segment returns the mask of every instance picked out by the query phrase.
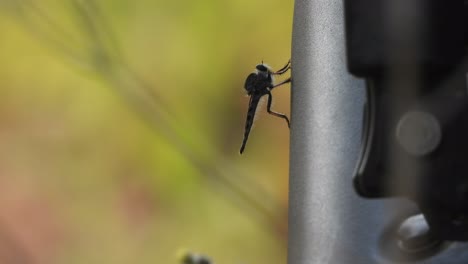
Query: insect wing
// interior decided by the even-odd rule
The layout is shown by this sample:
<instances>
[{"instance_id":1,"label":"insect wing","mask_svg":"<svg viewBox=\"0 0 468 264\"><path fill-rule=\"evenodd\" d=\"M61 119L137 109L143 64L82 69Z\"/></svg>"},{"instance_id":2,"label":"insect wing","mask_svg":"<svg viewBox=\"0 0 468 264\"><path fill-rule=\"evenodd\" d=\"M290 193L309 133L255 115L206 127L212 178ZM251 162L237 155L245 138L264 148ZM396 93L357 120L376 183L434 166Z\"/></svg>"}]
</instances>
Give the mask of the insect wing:
<instances>
[{"instance_id":1,"label":"insect wing","mask_svg":"<svg viewBox=\"0 0 468 264\"><path fill-rule=\"evenodd\" d=\"M250 95L255 89L256 84L258 76L256 73L251 73L247 78L245 82L244 87L248 94Z\"/></svg>"}]
</instances>

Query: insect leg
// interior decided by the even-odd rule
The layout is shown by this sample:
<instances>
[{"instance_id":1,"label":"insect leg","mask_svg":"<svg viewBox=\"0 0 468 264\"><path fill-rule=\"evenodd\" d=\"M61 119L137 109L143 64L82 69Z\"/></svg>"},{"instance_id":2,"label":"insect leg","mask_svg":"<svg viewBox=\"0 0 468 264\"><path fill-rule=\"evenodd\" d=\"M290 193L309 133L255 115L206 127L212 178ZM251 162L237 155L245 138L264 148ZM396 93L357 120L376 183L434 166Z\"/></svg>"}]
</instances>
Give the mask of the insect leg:
<instances>
[{"instance_id":1,"label":"insect leg","mask_svg":"<svg viewBox=\"0 0 468 264\"><path fill-rule=\"evenodd\" d=\"M292 79L290 78L287 79L277 84L270 87L270 90L272 90L272 89L287 83L290 83Z\"/></svg>"},{"instance_id":2,"label":"insect leg","mask_svg":"<svg viewBox=\"0 0 468 264\"><path fill-rule=\"evenodd\" d=\"M242 144L240 150L240 154L242 154L246 145L249 135L254 119L255 113L256 113L256 109L260 100L261 96L256 95L252 95L250 98L248 112L247 110L247 115L245 127L244 136Z\"/></svg>"},{"instance_id":3,"label":"insect leg","mask_svg":"<svg viewBox=\"0 0 468 264\"><path fill-rule=\"evenodd\" d=\"M287 123L289 129L290 126L290 123L288 117L286 115L276 112L272 111L271 108L272 100L272 96L271 92L268 92L268 98L267 111L268 113L281 118L285 119Z\"/></svg>"},{"instance_id":4,"label":"insect leg","mask_svg":"<svg viewBox=\"0 0 468 264\"><path fill-rule=\"evenodd\" d=\"M280 75L286 72L291 68L290 65L290 59L285 66L279 70L275 72L271 73L274 75Z\"/></svg>"}]
</instances>

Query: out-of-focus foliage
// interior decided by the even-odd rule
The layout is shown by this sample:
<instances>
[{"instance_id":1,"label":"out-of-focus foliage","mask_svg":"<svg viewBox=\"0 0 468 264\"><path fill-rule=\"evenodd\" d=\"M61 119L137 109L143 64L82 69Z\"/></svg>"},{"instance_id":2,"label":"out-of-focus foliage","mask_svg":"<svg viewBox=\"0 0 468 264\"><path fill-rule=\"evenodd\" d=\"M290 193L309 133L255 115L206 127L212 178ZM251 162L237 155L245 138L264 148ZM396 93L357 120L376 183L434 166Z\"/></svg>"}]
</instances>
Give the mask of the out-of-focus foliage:
<instances>
[{"instance_id":1,"label":"out-of-focus foliage","mask_svg":"<svg viewBox=\"0 0 468 264\"><path fill-rule=\"evenodd\" d=\"M238 154L248 102L242 87L245 78L262 59L278 69L290 58L293 1L202 0L198 1L95 0L1 0L0 7L0 263L177 263L177 251L184 247L209 254L218 263L285 263L286 252L288 148L289 132L283 120L263 114L252 132L244 156ZM274 91L274 109L289 114L289 86Z\"/></svg>"}]
</instances>

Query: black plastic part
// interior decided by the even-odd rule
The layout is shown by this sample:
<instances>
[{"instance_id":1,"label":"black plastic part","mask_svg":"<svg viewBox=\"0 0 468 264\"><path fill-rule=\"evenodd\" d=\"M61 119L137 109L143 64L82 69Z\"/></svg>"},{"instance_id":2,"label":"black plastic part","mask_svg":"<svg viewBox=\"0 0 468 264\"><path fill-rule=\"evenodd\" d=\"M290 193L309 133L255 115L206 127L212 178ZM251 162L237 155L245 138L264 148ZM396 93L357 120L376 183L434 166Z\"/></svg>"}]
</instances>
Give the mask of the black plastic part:
<instances>
[{"instance_id":1,"label":"black plastic part","mask_svg":"<svg viewBox=\"0 0 468 264\"><path fill-rule=\"evenodd\" d=\"M363 149L354 180L354 186L359 195L369 198L403 196L415 201L427 220L433 235L442 240L468 241L468 99L467 78L468 64L466 48L467 44L467 8L464 0L452 1L428 0L345 0L346 39L348 70L356 76L365 78L367 82L367 99L364 122ZM415 154L396 131L404 118L413 113L419 113L411 116L427 116L435 123L436 131L430 132L439 137L428 149Z\"/></svg>"},{"instance_id":2,"label":"black plastic part","mask_svg":"<svg viewBox=\"0 0 468 264\"><path fill-rule=\"evenodd\" d=\"M450 69L459 62L465 50L465 16L466 10L464 0L443 1L439 0L345 0L345 18L347 59L349 72L360 77L365 77L379 75L385 72L392 65L415 64L430 72L439 72L446 69ZM409 50L413 44L417 45L417 52ZM394 56L398 54L404 54L409 52L408 56ZM414 39L418 43L409 43Z\"/></svg>"},{"instance_id":3,"label":"black plastic part","mask_svg":"<svg viewBox=\"0 0 468 264\"><path fill-rule=\"evenodd\" d=\"M363 146L363 153L354 180L354 184L357 191L363 197L374 198L394 196L405 196L415 201L427 219L435 235L446 240L468 240L468 97L466 85L466 74L457 74L446 80L435 81L424 85L434 86L431 93L427 93L420 97L402 99L398 94L391 92L396 90L378 88L386 85L389 81L381 80L369 81L368 108L368 120L365 128L366 136ZM399 121L407 112L420 112L429 113L440 121L443 138L435 150L428 154L419 156L408 152L397 139L396 130Z\"/></svg>"}]
</instances>

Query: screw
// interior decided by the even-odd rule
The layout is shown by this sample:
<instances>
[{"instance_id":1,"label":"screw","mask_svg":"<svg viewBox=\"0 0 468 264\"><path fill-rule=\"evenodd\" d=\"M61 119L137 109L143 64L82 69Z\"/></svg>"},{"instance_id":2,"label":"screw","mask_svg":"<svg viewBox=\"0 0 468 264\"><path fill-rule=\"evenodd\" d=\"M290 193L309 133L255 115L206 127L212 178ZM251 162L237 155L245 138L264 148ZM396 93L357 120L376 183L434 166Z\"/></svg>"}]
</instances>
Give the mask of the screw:
<instances>
[{"instance_id":1,"label":"screw","mask_svg":"<svg viewBox=\"0 0 468 264\"><path fill-rule=\"evenodd\" d=\"M425 251L430 250L439 245L440 245L441 241L436 239L430 232L430 228L426 220L422 214L418 214L410 217L403 221L400 225L397 232L398 240L397 244L400 249L401 250L407 253L421 253Z\"/></svg>"},{"instance_id":2,"label":"screw","mask_svg":"<svg viewBox=\"0 0 468 264\"><path fill-rule=\"evenodd\" d=\"M398 141L405 151L416 156L421 156L429 154L437 148L441 140L442 134L439 122L432 114L420 111L412 111L404 114L398 122L396 130L396 136Z\"/></svg>"}]
</instances>

